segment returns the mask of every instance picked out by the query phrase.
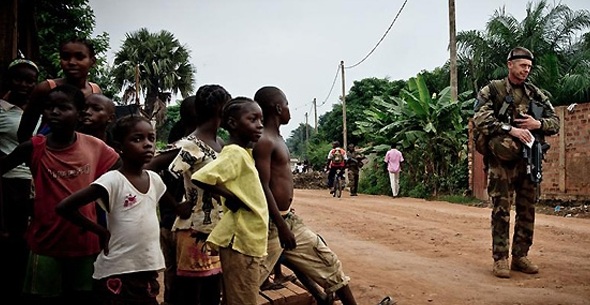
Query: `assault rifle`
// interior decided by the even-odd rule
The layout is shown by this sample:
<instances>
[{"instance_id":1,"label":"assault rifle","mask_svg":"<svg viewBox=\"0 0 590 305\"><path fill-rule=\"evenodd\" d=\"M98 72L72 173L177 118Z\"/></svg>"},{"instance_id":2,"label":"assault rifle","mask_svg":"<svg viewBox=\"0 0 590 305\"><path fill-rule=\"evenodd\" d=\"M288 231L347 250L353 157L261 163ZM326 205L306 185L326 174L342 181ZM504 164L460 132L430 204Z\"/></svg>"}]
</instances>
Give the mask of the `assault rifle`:
<instances>
[{"instance_id":1,"label":"assault rifle","mask_svg":"<svg viewBox=\"0 0 590 305\"><path fill-rule=\"evenodd\" d=\"M527 161L526 170L530 180L532 182L538 186L542 180L542 162L544 158L544 155L551 146L545 142L545 136L541 130L535 130L530 132L534 135L534 141L532 145L533 146L523 145L523 156ZM529 115L538 120L542 119L543 107L538 105L535 101L532 101L528 111Z\"/></svg>"}]
</instances>

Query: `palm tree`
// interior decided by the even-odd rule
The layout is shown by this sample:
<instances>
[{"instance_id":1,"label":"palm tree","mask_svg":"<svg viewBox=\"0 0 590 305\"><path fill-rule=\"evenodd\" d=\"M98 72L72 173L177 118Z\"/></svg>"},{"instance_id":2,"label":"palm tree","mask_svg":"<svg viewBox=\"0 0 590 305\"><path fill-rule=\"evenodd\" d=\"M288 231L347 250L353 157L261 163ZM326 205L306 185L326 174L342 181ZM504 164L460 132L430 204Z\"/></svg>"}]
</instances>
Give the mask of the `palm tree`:
<instances>
[{"instance_id":1,"label":"palm tree","mask_svg":"<svg viewBox=\"0 0 590 305\"><path fill-rule=\"evenodd\" d=\"M584 38L578 35L590 27L590 12L586 10L574 11L567 6L559 3L550 6L546 0L542 0L535 3L529 2L526 8L527 15L521 22L506 11L504 7L496 10L488 22L485 31L470 30L458 33L457 38L460 53L459 58L462 63L468 69L474 92L490 80L504 77L507 73L505 62L508 51L517 46L522 46L528 48L536 54L535 66L530 76L531 81L547 91L554 99L556 105L572 102L572 98L581 101L590 93L590 75L586 72L590 58L590 50L588 44L583 42Z\"/></svg>"},{"instance_id":2,"label":"palm tree","mask_svg":"<svg viewBox=\"0 0 590 305\"><path fill-rule=\"evenodd\" d=\"M194 75L195 69L190 62L189 50L178 41L171 32L163 30L158 33L150 33L145 27L137 31L126 34L126 38L121 48L115 55L113 74L119 89L127 93L132 92L138 87L141 94L146 97L144 107L145 113L152 117L157 100L168 103L170 94L180 93L183 98L188 96L193 92L195 79ZM136 83L136 70L139 66L139 84Z\"/></svg>"}]
</instances>

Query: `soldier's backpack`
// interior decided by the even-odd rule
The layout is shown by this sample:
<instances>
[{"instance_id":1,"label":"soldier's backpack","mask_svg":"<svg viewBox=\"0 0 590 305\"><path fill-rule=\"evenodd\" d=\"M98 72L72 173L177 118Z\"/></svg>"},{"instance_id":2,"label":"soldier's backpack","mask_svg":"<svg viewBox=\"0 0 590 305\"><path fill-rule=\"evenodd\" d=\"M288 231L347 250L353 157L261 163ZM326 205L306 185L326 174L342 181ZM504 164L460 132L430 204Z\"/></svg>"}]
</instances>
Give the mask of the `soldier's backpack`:
<instances>
[{"instance_id":1,"label":"soldier's backpack","mask_svg":"<svg viewBox=\"0 0 590 305\"><path fill-rule=\"evenodd\" d=\"M474 127L473 132L473 138L476 151L485 156L489 153L488 143L489 139L479 131L478 127ZM498 95L497 83L502 82L497 80L491 80L488 86L490 90L490 94L489 99L494 101ZM480 101L477 101L474 108L474 110L476 113L481 105ZM506 111L506 109L503 110Z\"/></svg>"}]
</instances>

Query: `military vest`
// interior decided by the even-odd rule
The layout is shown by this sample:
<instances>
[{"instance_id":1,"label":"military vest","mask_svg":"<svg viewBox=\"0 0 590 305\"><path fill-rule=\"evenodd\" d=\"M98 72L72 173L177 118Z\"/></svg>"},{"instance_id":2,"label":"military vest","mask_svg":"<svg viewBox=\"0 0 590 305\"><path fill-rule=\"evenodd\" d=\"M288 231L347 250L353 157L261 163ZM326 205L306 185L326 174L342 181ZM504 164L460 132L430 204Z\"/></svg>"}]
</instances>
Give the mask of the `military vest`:
<instances>
[{"instance_id":1,"label":"military vest","mask_svg":"<svg viewBox=\"0 0 590 305\"><path fill-rule=\"evenodd\" d=\"M500 121L507 124L512 124L514 119L520 115L528 113L531 102L541 103L541 96L540 89L529 83L525 83L520 89L516 89L510 86L506 78L501 80L493 80L487 85L489 89L489 95L488 99L492 101L493 104L494 116ZM488 145L489 139L478 131L478 129L474 127L474 140L476 150L484 156L489 154L489 150ZM477 103L475 111L479 107Z\"/></svg>"}]
</instances>

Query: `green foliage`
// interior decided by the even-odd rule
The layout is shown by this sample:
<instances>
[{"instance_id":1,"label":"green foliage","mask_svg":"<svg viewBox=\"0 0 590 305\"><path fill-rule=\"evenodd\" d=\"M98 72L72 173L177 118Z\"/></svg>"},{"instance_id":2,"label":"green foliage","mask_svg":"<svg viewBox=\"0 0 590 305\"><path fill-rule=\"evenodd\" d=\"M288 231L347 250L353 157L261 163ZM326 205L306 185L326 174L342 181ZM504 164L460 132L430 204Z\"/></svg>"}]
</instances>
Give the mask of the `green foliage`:
<instances>
[{"instance_id":1,"label":"green foliage","mask_svg":"<svg viewBox=\"0 0 590 305\"><path fill-rule=\"evenodd\" d=\"M292 131L290 137L285 141L289 149L291 156L296 158L305 159L308 157L308 152L306 140L308 134L310 139L315 136L315 132L312 126L301 123L296 129Z\"/></svg>"},{"instance_id":2,"label":"green foliage","mask_svg":"<svg viewBox=\"0 0 590 305\"><path fill-rule=\"evenodd\" d=\"M180 101L177 101L176 105L170 106L167 107L166 119L161 126L157 128L157 141L163 143L164 147L168 140L169 134L171 130L173 125L179 121L180 121ZM223 141L227 142L229 139L229 134L224 128L219 128L217 134Z\"/></svg>"},{"instance_id":3,"label":"green foliage","mask_svg":"<svg viewBox=\"0 0 590 305\"><path fill-rule=\"evenodd\" d=\"M320 138L326 142L339 141L343 144L342 111L342 104L334 104L331 111L327 112L319 117L318 128L318 133Z\"/></svg>"},{"instance_id":4,"label":"green foliage","mask_svg":"<svg viewBox=\"0 0 590 305\"><path fill-rule=\"evenodd\" d=\"M103 33L94 38L91 37L95 26L95 18L94 13L87 0L64 0L60 1L35 1L36 18L40 51L40 57L38 63L40 67L41 71L39 79L54 78L63 76L59 61L59 50L60 44L75 37L87 39L93 44L97 58L97 62L94 69L90 71L89 79L94 81L96 75L106 61L106 52L109 48L109 37L107 33ZM107 84L101 82L97 82L104 89Z\"/></svg>"},{"instance_id":5,"label":"green foliage","mask_svg":"<svg viewBox=\"0 0 590 305\"><path fill-rule=\"evenodd\" d=\"M367 143L373 140L360 134L356 122L360 121L365 117L364 110L368 108L373 102L374 97L383 97L397 94L406 84L404 80L391 81L386 78L382 79L376 78L367 78L354 82L346 98L347 132L347 142L362 146ZM342 104L334 104L332 110L319 117L319 132L321 139L330 142L336 140L343 144L343 121Z\"/></svg>"},{"instance_id":6,"label":"green foliage","mask_svg":"<svg viewBox=\"0 0 590 305\"><path fill-rule=\"evenodd\" d=\"M408 195L409 197L418 198L425 198L423 199L429 198L432 196L432 192L426 184L415 184L413 188L408 191Z\"/></svg>"},{"instance_id":7,"label":"green foliage","mask_svg":"<svg viewBox=\"0 0 590 305\"><path fill-rule=\"evenodd\" d=\"M403 166L404 170L405 188L410 195L424 198L439 192L459 189L457 185L450 185L447 179L453 170L455 164L463 164L467 157L467 120L473 100L464 101L471 92L464 92L459 97L459 101L450 101L450 88L446 87L439 93L432 96L421 74L409 80L407 89L402 89L400 95L383 98L376 97L372 106L365 110L365 118L358 123L360 133L373 139L373 145L382 150L392 142L398 143L406 161ZM462 179L457 179L456 183L463 183Z\"/></svg>"},{"instance_id":8,"label":"green foliage","mask_svg":"<svg viewBox=\"0 0 590 305\"><path fill-rule=\"evenodd\" d=\"M358 190L360 193L376 195L391 195L391 190L389 176L387 171L385 167L380 165L385 164L382 162L374 162L371 168L363 168L361 178L360 176Z\"/></svg>"},{"instance_id":9,"label":"green foliage","mask_svg":"<svg viewBox=\"0 0 590 305\"><path fill-rule=\"evenodd\" d=\"M327 156L331 148L332 150L331 142L323 141L316 138L314 141L310 141L308 145L307 155L307 159L310 163L310 166L315 170L323 170L327 163Z\"/></svg>"},{"instance_id":10,"label":"green foliage","mask_svg":"<svg viewBox=\"0 0 590 305\"><path fill-rule=\"evenodd\" d=\"M475 93L492 79L504 78L507 74L506 57L509 51L516 46L522 46L531 50L536 55L535 65L529 77L531 81L544 90L551 96L554 105L565 105L571 103L587 102L590 98L590 64L590 47L588 43L588 30L590 26L590 12L586 10L574 11L560 2L550 4L545 0L529 2L526 9L526 17L519 21L503 7L495 11L483 31L473 30L457 33L459 65L465 67Z\"/></svg>"},{"instance_id":11,"label":"green foliage","mask_svg":"<svg viewBox=\"0 0 590 305\"><path fill-rule=\"evenodd\" d=\"M222 128L219 128L217 134L218 137L222 139L225 143L227 143L229 139L229 132L226 130Z\"/></svg>"},{"instance_id":12,"label":"green foliage","mask_svg":"<svg viewBox=\"0 0 590 305\"><path fill-rule=\"evenodd\" d=\"M446 64L441 67L437 67L432 71L422 70L420 73L424 81L429 92L439 92L443 88L449 86L450 82L450 69L448 64Z\"/></svg>"},{"instance_id":13,"label":"green foliage","mask_svg":"<svg viewBox=\"0 0 590 305\"><path fill-rule=\"evenodd\" d=\"M156 143L156 150L162 150L166 148L168 144L167 141L165 141L157 140Z\"/></svg>"},{"instance_id":14,"label":"green foliage","mask_svg":"<svg viewBox=\"0 0 590 305\"><path fill-rule=\"evenodd\" d=\"M468 163L468 159L461 159L459 163L451 164L449 170L449 175L440 181L440 188L445 192L451 194L459 194L463 192L468 189L469 182Z\"/></svg>"},{"instance_id":15,"label":"green foliage","mask_svg":"<svg viewBox=\"0 0 590 305\"><path fill-rule=\"evenodd\" d=\"M165 121L157 129L156 136L157 140L162 142L167 143L169 134L171 129L174 124L180 120L180 104L167 107L167 115Z\"/></svg>"},{"instance_id":16,"label":"green foliage","mask_svg":"<svg viewBox=\"0 0 590 305\"><path fill-rule=\"evenodd\" d=\"M119 91L115 85L116 81L113 76L112 71L112 67L105 62L105 63L98 65L93 70L93 76L91 77L92 81L98 84L102 90L103 94L104 95L110 98L117 103L121 104L121 99L118 95Z\"/></svg>"}]
</instances>

